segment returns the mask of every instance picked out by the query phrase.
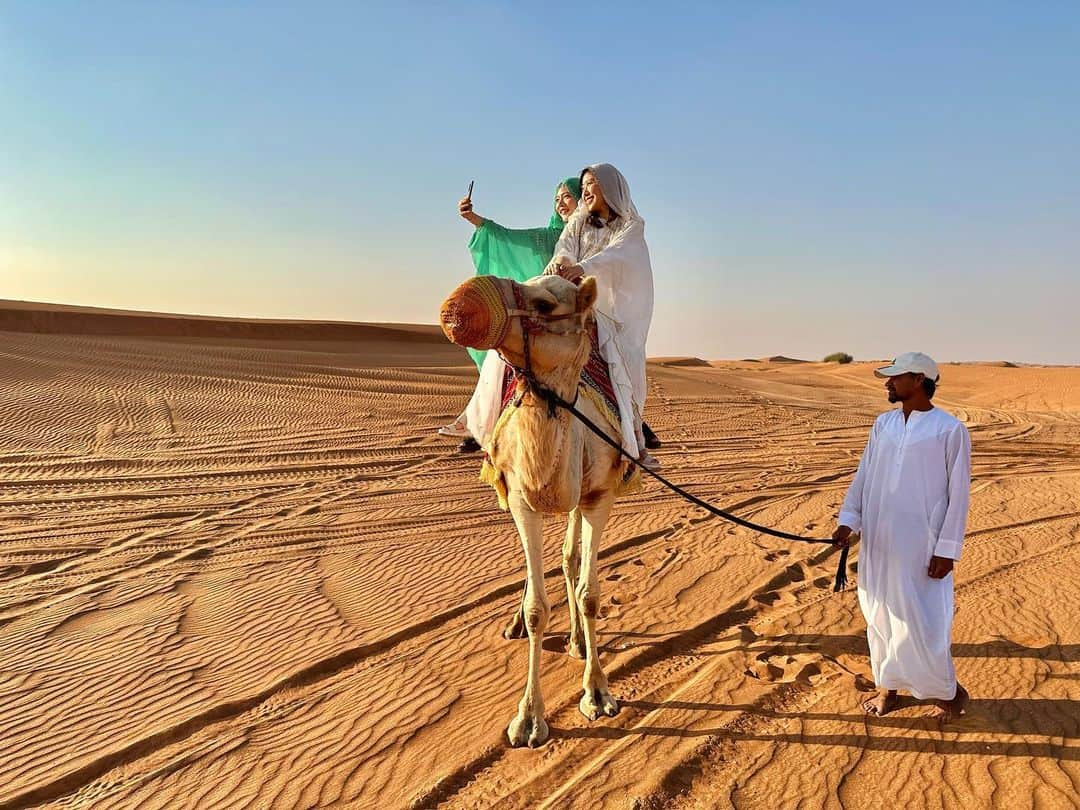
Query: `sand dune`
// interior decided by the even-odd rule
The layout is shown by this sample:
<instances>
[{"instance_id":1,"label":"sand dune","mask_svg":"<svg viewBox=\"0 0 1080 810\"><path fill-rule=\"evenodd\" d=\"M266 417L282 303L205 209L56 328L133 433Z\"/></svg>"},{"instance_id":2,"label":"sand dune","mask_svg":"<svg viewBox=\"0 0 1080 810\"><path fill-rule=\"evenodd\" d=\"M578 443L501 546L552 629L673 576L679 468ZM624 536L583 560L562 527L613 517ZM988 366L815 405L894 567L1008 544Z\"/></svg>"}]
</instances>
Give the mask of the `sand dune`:
<instances>
[{"instance_id":1,"label":"sand dune","mask_svg":"<svg viewBox=\"0 0 1080 810\"><path fill-rule=\"evenodd\" d=\"M959 675L974 697L968 717L943 733L929 720L930 707L908 704L887 718L866 718L857 706L870 677L862 621L852 592L836 596L826 589L837 559L829 546L788 544L721 524L652 485L619 503L601 553L603 655L622 713L590 725L576 710L582 664L565 656L566 602L558 572L561 523L547 521L548 586L555 610L542 664L552 740L540 750L509 751L502 735L524 687L525 647L498 635L522 584L522 554L509 520L477 477L478 460L459 456L432 431L460 410L476 374L462 352L418 327L232 321L7 304L0 305L0 437L0 807L508 807L1075 807L1080 770L1080 370L976 365L944 366L939 403L968 422L974 441L974 487L968 546L957 573L955 648ZM790 531L827 535L874 415L887 406L869 364L774 363L653 364L648 418L663 438L666 473L717 504Z\"/></svg>"},{"instance_id":2,"label":"sand dune","mask_svg":"<svg viewBox=\"0 0 1080 810\"><path fill-rule=\"evenodd\" d=\"M673 357L660 357L652 358L653 363L660 366L677 367L705 367L709 366L709 362L700 358L688 356L675 356Z\"/></svg>"},{"instance_id":3,"label":"sand dune","mask_svg":"<svg viewBox=\"0 0 1080 810\"><path fill-rule=\"evenodd\" d=\"M763 358L765 362L776 363L786 363L791 364L808 362L807 361L789 357L782 355L777 355Z\"/></svg>"},{"instance_id":4,"label":"sand dune","mask_svg":"<svg viewBox=\"0 0 1080 810\"><path fill-rule=\"evenodd\" d=\"M319 322L299 320L233 318L134 311L4 300L0 300L0 330L50 334L135 336L150 337L196 337L338 341L391 341L445 346L446 341L438 325L374 324L347 322Z\"/></svg>"}]
</instances>

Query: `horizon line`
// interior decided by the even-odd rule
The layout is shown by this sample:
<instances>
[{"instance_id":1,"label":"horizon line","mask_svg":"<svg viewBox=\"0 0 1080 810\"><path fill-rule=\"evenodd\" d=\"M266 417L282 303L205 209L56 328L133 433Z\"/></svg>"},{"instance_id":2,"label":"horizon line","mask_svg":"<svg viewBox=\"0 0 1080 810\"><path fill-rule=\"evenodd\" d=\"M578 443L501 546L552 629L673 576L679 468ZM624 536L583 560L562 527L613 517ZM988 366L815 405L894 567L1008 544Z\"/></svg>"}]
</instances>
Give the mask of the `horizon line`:
<instances>
[{"instance_id":1,"label":"horizon line","mask_svg":"<svg viewBox=\"0 0 1080 810\"><path fill-rule=\"evenodd\" d=\"M55 312L82 312L110 316L147 317L160 317L178 320L211 321L239 324L245 323L260 324L358 326L394 328L428 328L441 331L439 323L346 320L310 318L279 318L237 315L221 315L151 310L140 310L22 299L0 299L0 310ZM755 358L702 358L694 353L649 356L647 359L658 362L688 359L704 362L777 362L826 363L822 360L808 359L779 354ZM950 365L977 365L999 364L1003 367L1077 368L1080 363L1046 363L1008 360L1000 358L987 359L941 360L940 363ZM891 362L890 358L852 358L853 363ZM21 329L13 331L35 334L35 330ZM76 332L49 332L53 334L79 334ZM832 365L844 365L830 360Z\"/></svg>"}]
</instances>

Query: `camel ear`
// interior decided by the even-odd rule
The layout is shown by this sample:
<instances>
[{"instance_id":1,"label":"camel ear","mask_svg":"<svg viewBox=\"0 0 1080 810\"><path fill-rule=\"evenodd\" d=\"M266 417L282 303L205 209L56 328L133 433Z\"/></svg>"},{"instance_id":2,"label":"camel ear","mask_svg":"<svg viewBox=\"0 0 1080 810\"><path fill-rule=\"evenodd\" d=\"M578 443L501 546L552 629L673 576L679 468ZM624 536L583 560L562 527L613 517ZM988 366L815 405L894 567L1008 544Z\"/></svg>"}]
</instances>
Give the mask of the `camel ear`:
<instances>
[{"instance_id":1,"label":"camel ear","mask_svg":"<svg viewBox=\"0 0 1080 810\"><path fill-rule=\"evenodd\" d=\"M595 277L591 276L587 276L582 280L577 292L577 311L580 312L586 311L594 305L597 298L597 285Z\"/></svg>"}]
</instances>

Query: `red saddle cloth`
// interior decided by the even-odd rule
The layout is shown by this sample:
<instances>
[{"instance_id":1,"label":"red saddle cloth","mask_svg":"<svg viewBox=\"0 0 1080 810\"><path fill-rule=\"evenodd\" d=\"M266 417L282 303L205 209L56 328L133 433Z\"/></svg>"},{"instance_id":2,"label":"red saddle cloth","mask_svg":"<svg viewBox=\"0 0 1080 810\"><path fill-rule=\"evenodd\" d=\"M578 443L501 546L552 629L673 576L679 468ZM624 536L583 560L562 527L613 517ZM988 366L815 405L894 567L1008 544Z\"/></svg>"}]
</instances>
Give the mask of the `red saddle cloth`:
<instances>
[{"instance_id":1,"label":"red saddle cloth","mask_svg":"<svg viewBox=\"0 0 1080 810\"><path fill-rule=\"evenodd\" d=\"M601 395L611 412L619 419L620 414L613 385L610 376L608 365L599 352L597 325L593 322L589 331L591 349L589 357L581 375L581 382L592 388ZM507 366L504 373L501 410L505 410L514 397L516 389L514 370Z\"/></svg>"}]
</instances>

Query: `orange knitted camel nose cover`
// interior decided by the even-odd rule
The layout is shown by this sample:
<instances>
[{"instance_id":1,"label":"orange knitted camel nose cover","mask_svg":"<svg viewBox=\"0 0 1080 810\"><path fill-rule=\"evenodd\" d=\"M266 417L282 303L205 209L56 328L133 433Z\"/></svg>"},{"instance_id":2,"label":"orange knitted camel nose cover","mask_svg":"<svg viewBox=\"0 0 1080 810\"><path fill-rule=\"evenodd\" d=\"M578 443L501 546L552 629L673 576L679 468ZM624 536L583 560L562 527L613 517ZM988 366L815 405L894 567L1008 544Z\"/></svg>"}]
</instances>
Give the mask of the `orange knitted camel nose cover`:
<instances>
[{"instance_id":1,"label":"orange knitted camel nose cover","mask_svg":"<svg viewBox=\"0 0 1080 810\"><path fill-rule=\"evenodd\" d=\"M477 276L459 285L443 303L440 312L441 327L447 338L455 344L479 350L495 349L502 344L509 330L510 322L506 306L497 280L489 276Z\"/></svg>"}]
</instances>

